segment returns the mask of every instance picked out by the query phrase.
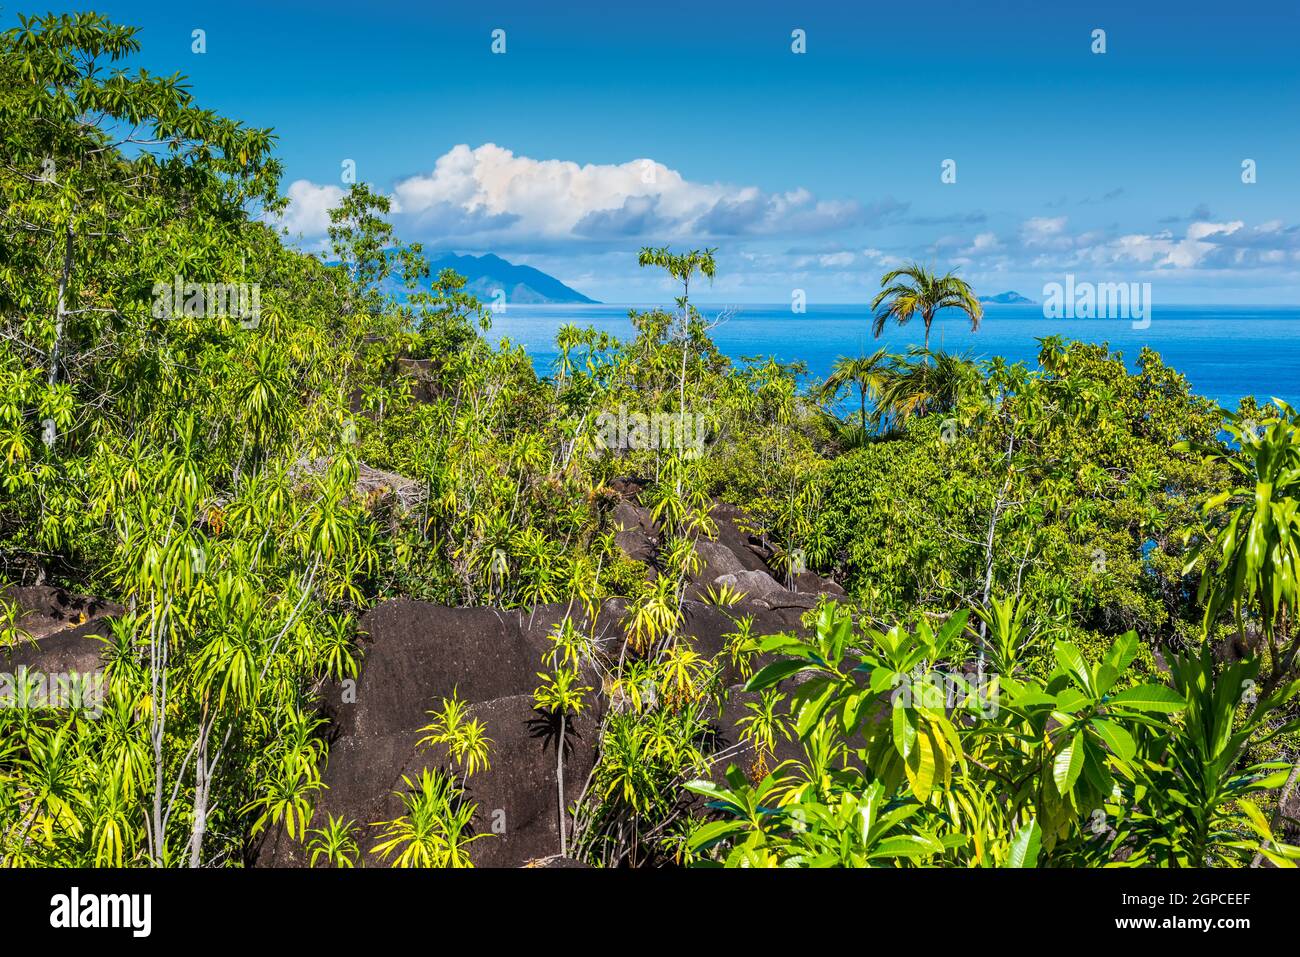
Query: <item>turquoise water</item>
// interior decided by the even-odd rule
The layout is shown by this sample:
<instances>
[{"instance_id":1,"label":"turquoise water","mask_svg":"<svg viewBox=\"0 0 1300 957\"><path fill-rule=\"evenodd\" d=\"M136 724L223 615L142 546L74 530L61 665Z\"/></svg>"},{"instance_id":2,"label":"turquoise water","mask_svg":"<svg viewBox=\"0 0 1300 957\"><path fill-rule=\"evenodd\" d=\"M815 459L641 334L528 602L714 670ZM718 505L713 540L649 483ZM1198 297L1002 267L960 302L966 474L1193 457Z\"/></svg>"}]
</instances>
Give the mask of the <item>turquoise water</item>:
<instances>
[{"instance_id":1,"label":"turquoise water","mask_svg":"<svg viewBox=\"0 0 1300 957\"><path fill-rule=\"evenodd\" d=\"M996 355L1036 365L1037 338L1055 334L1070 339L1110 344L1133 366L1143 345L1158 351L1165 361L1187 377L1194 391L1232 408L1243 395L1253 394L1262 400L1274 396L1300 404L1300 307L1250 307L1156 306L1147 329L1134 329L1131 321L1120 319L1046 319L1039 305L988 305L979 331L974 334L958 315L936 317L932 330L931 347L986 358ZM922 341L920 320L904 328L890 326L879 341L872 337L865 307L848 305L810 306L805 314L792 314L788 306L741 306L711 332L719 349L732 358L772 355L782 361L803 360L813 376L824 377L837 356L869 353L882 345L899 352ZM629 341L635 333L626 313L630 305L511 305L493 317L491 338L506 337L527 347L540 374L549 374L557 354L554 342L557 330L565 323L595 326ZM702 313L711 320L721 310L702 306Z\"/></svg>"}]
</instances>

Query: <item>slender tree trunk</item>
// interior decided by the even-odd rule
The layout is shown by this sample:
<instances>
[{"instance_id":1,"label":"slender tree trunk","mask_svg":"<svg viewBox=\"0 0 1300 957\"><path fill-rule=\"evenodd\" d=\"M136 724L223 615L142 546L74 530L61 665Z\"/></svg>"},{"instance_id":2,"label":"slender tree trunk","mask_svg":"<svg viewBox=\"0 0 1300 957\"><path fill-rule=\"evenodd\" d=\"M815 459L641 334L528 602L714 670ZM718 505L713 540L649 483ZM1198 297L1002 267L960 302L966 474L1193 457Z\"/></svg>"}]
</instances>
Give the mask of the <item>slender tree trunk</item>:
<instances>
[{"instance_id":1,"label":"slender tree trunk","mask_svg":"<svg viewBox=\"0 0 1300 957\"><path fill-rule=\"evenodd\" d=\"M154 865L162 866L164 862L165 844L165 824L163 810L164 777L163 746L165 735L167 696L167 665L168 651L164 627L159 623L156 603L151 602L150 676L151 680L151 721L150 732L153 757L154 785L150 841Z\"/></svg>"},{"instance_id":2,"label":"slender tree trunk","mask_svg":"<svg viewBox=\"0 0 1300 957\"><path fill-rule=\"evenodd\" d=\"M58 383L62 344L68 307L67 298L73 264L74 236L70 220L65 229L63 261L58 284L54 339L49 358L49 365L47 377L48 384L52 387ZM57 438L56 427L51 419L45 422L43 439L47 446L53 446Z\"/></svg>"},{"instance_id":3,"label":"slender tree trunk","mask_svg":"<svg viewBox=\"0 0 1300 957\"><path fill-rule=\"evenodd\" d=\"M561 856L567 856L567 841L566 834L563 753L567 728L567 715L562 711L560 715L560 732L557 747L557 779L558 819Z\"/></svg>"},{"instance_id":4,"label":"slender tree trunk","mask_svg":"<svg viewBox=\"0 0 1300 957\"><path fill-rule=\"evenodd\" d=\"M201 863L201 850L206 830L209 786L206 714L200 732L200 741L196 758L195 781L194 815L189 852L189 867L198 868Z\"/></svg>"},{"instance_id":5,"label":"slender tree trunk","mask_svg":"<svg viewBox=\"0 0 1300 957\"><path fill-rule=\"evenodd\" d=\"M54 340L50 356L48 375L48 385L53 386L58 383L61 345L67 311L67 296L73 262L74 235L70 221L65 229L65 237L63 261L58 285Z\"/></svg>"},{"instance_id":6,"label":"slender tree trunk","mask_svg":"<svg viewBox=\"0 0 1300 957\"><path fill-rule=\"evenodd\" d=\"M1011 476L1009 471L1001 494L994 497L991 509L985 545L985 571L981 597L981 606L987 609L991 595L994 566L994 546L997 521L1004 504L1004 498L1010 492ZM981 673L986 659L986 623L981 619L979 634L978 662ZM1014 430L1008 442L1005 459L1009 470L1011 456L1014 448Z\"/></svg>"}]
</instances>

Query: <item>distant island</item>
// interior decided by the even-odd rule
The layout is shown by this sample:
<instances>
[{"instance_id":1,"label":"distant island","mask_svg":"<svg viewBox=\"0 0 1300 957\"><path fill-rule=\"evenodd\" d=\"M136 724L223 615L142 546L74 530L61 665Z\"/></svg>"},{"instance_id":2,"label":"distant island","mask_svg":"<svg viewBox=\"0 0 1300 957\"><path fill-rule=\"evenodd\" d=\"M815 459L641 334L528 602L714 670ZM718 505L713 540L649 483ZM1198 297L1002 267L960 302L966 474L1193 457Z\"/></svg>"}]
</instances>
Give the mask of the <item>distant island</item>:
<instances>
[{"instance_id":1,"label":"distant island","mask_svg":"<svg viewBox=\"0 0 1300 957\"><path fill-rule=\"evenodd\" d=\"M498 290L503 291L507 302L514 304L594 304L598 302L569 287L557 279L533 267L513 264L491 253L478 256L449 253L429 261L431 276L436 276L443 269L451 269L467 279L465 291L490 304L496 298Z\"/></svg>"},{"instance_id":2,"label":"distant island","mask_svg":"<svg viewBox=\"0 0 1300 957\"><path fill-rule=\"evenodd\" d=\"M1014 291L1008 291L992 296L982 296L977 298L980 303L995 304L1035 304L1035 300L1030 299Z\"/></svg>"}]
</instances>

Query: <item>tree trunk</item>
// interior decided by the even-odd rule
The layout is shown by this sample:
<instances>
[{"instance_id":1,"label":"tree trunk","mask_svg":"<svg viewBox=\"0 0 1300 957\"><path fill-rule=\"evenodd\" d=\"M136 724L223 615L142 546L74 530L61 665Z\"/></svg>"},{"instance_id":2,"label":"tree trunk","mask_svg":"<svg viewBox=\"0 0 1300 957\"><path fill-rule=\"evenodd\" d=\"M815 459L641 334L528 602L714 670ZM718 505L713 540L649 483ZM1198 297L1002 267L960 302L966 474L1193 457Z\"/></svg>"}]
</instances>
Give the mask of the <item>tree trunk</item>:
<instances>
[{"instance_id":1,"label":"tree trunk","mask_svg":"<svg viewBox=\"0 0 1300 957\"><path fill-rule=\"evenodd\" d=\"M1001 495L995 495L991 508L985 546L985 572L981 595L981 606L987 610L991 595L994 566L994 548L996 528L1004 502L1004 497L1009 494L1011 486L1011 476L1009 471ZM981 673L986 659L986 623L981 619L979 631L979 645L977 658ZM1005 461L1009 470L1011 457L1014 447L1014 425L1012 434L1009 438Z\"/></svg>"},{"instance_id":2,"label":"tree trunk","mask_svg":"<svg viewBox=\"0 0 1300 957\"><path fill-rule=\"evenodd\" d=\"M200 729L200 742L196 756L194 813L189 852L189 867L198 868L201 864L201 850L206 831L209 787L210 786L207 753L207 726Z\"/></svg>"},{"instance_id":3,"label":"tree trunk","mask_svg":"<svg viewBox=\"0 0 1300 957\"><path fill-rule=\"evenodd\" d=\"M557 746L557 779L558 819L561 856L567 856L567 841L566 834L563 753L567 728L567 715L561 711L560 718L560 731Z\"/></svg>"},{"instance_id":4,"label":"tree trunk","mask_svg":"<svg viewBox=\"0 0 1300 957\"><path fill-rule=\"evenodd\" d=\"M70 221L65 230L65 241L62 267L58 284L54 342L51 350L48 374L48 384L52 386L58 383L61 345L67 311L67 295L73 261L74 236Z\"/></svg>"},{"instance_id":5,"label":"tree trunk","mask_svg":"<svg viewBox=\"0 0 1300 957\"><path fill-rule=\"evenodd\" d=\"M74 235L70 220L65 229L65 237L63 261L58 284L54 339L49 358L49 365L47 377L48 384L52 387L58 383L62 341L67 313L67 297L73 263ZM52 448L57 438L56 428L52 419L45 423L44 442Z\"/></svg>"}]
</instances>

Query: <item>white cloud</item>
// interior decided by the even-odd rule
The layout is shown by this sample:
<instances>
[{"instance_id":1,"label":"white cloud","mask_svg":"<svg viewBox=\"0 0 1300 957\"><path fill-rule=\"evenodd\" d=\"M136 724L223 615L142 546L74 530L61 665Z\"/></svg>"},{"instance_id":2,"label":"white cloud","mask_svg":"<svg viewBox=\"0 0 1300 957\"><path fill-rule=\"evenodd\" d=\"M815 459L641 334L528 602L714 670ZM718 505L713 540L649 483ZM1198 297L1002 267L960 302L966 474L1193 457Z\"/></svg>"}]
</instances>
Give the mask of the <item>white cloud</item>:
<instances>
[{"instance_id":1,"label":"white cloud","mask_svg":"<svg viewBox=\"0 0 1300 957\"><path fill-rule=\"evenodd\" d=\"M1243 228L1244 222L1235 221L1227 223L1195 222L1189 225L1184 236L1180 238L1167 231L1155 234L1131 234L1079 249L1080 257L1086 261L1105 266L1138 263L1157 269L1195 269L1214 256L1220 248L1218 237L1230 236Z\"/></svg>"},{"instance_id":2,"label":"white cloud","mask_svg":"<svg viewBox=\"0 0 1300 957\"><path fill-rule=\"evenodd\" d=\"M933 242L931 249L961 265L975 264L984 270L1014 268L1053 272L1071 268L1106 270L1140 269L1168 273L1182 271L1281 266L1290 258L1300 258L1300 229L1274 220L1250 228L1241 220L1220 222L1198 220L1188 223L1181 236L1168 229L1149 233L1106 234L1096 231L1070 232L1067 217L1034 217L1021 223L1017 235L1000 237L990 232L980 233L967 243L949 235Z\"/></svg>"},{"instance_id":3,"label":"white cloud","mask_svg":"<svg viewBox=\"0 0 1300 957\"><path fill-rule=\"evenodd\" d=\"M1072 244L1070 238L1065 232L1067 217L1036 217L1026 220L1021 226L1021 241L1025 247L1064 248Z\"/></svg>"},{"instance_id":4,"label":"white cloud","mask_svg":"<svg viewBox=\"0 0 1300 957\"><path fill-rule=\"evenodd\" d=\"M536 160L490 143L472 149L462 143L436 159L432 171L399 180L393 190L393 212L419 227L419 231L455 236L462 242L475 239L549 242L600 239L706 240L713 237L794 235L831 231L895 214L907 206L887 201L867 209L855 201L819 200L803 187L771 194L756 187L691 181L663 164L648 158L617 164L584 164L558 159ZM289 189L292 206L287 221L307 232L310 224L324 231L322 201L337 201L342 191L298 181Z\"/></svg>"},{"instance_id":5,"label":"white cloud","mask_svg":"<svg viewBox=\"0 0 1300 957\"><path fill-rule=\"evenodd\" d=\"M301 178L289 185L286 195L290 201L287 212L279 219L275 221L276 225L285 227L291 235L319 236L325 233L329 225L328 211L340 203L345 193L340 187L330 185L317 185Z\"/></svg>"}]
</instances>

